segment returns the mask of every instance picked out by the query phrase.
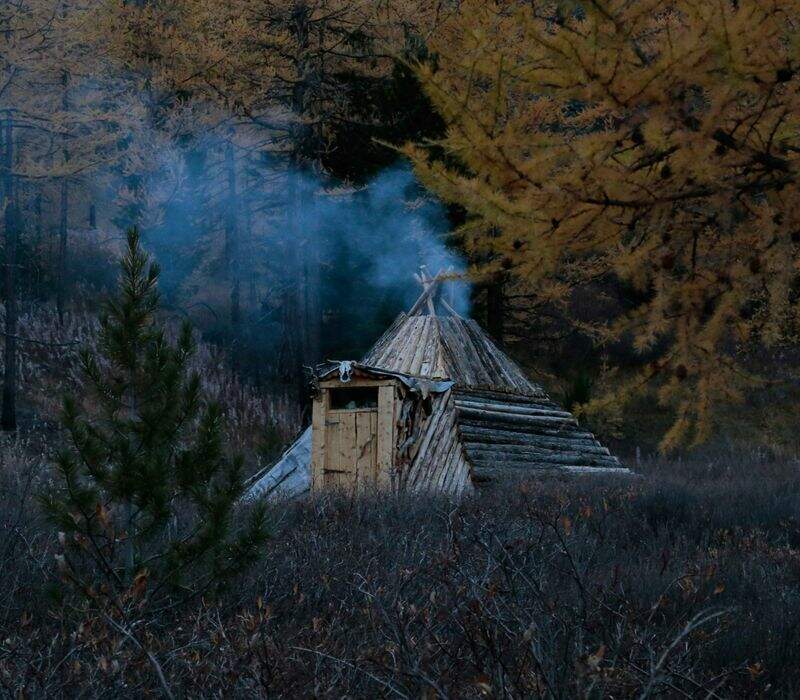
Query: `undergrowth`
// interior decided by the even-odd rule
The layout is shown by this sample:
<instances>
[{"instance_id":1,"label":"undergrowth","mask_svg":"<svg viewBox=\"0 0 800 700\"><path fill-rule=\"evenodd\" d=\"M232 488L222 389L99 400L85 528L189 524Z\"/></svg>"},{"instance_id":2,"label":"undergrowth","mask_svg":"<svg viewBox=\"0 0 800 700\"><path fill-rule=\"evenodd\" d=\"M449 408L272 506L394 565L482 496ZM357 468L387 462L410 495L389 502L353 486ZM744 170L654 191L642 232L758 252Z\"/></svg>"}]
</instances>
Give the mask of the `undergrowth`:
<instances>
[{"instance_id":1,"label":"undergrowth","mask_svg":"<svg viewBox=\"0 0 800 700\"><path fill-rule=\"evenodd\" d=\"M350 498L334 495L272 507L272 537L253 573L216 601L208 600L138 621L138 630L175 696L390 697L680 697L793 696L800 690L800 475L797 464L723 455L696 462L649 461L641 466L642 478L621 482L531 480L457 501L425 496ZM150 662L118 630L65 596L52 565L57 535L47 530L31 499L46 479L45 457L20 441L3 445L0 498L0 685L9 696L157 696L162 692Z\"/></svg>"}]
</instances>

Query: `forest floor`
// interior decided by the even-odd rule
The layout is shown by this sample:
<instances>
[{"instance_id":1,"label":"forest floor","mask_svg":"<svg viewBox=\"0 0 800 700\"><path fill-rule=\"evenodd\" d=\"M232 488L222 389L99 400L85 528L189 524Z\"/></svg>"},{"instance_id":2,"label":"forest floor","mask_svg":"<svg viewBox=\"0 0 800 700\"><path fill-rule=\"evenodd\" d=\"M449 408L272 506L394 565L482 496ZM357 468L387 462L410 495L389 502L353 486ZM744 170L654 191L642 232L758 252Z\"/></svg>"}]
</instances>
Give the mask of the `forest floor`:
<instances>
[{"instance_id":1,"label":"forest floor","mask_svg":"<svg viewBox=\"0 0 800 700\"><path fill-rule=\"evenodd\" d=\"M643 462L640 478L624 481L527 481L457 501L413 496L354 500L337 495L271 507L272 537L255 569L216 602L205 601L138 623L140 635L160 664L174 696L395 697L618 697L662 695L673 697L796 696L800 691L800 468L797 463L723 454L696 460ZM144 654L94 614L70 607L53 593L56 534L44 523L34 497L49 481L48 456L33 439L6 439L0 450L0 689L12 697L161 695L159 683Z\"/></svg>"}]
</instances>

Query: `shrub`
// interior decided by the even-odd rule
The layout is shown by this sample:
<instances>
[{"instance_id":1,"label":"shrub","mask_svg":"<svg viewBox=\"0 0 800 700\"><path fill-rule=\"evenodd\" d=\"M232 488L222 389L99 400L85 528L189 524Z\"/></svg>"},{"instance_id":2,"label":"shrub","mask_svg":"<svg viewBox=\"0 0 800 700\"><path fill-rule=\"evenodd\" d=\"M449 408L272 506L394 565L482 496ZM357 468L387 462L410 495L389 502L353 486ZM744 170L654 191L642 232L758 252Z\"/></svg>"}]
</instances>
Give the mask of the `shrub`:
<instances>
[{"instance_id":1,"label":"shrub","mask_svg":"<svg viewBox=\"0 0 800 700\"><path fill-rule=\"evenodd\" d=\"M646 477L633 482L531 481L459 501L421 495L354 500L336 495L271 506L273 535L262 564L225 595L153 617L142 633L149 650L159 659L169 686L179 695L366 697L398 696L477 697L496 696L597 697L797 695L800 688L800 552L797 544L800 480L796 463L772 464L716 456L715 464L731 463L731 471L688 461L645 464ZM159 683L145 656L106 620L88 610L80 619L65 617L59 605L45 605L40 584L0 598L13 602L1 611L0 677L10 695L24 688L30 694L138 695L159 692ZM38 564L53 548L31 522L24 541L33 543L31 550L17 558L18 576L6 576L0 586L42 577ZM676 504L690 492L691 508Z\"/></svg>"}]
</instances>

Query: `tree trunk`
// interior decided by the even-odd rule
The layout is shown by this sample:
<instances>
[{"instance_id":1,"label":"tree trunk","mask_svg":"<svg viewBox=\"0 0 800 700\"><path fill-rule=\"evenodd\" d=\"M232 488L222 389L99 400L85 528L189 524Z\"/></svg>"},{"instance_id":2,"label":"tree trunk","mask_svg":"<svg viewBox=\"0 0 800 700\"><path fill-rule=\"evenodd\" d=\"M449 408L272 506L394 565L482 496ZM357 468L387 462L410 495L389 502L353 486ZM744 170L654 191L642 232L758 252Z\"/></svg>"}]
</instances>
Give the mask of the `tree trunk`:
<instances>
[{"instance_id":1,"label":"tree trunk","mask_svg":"<svg viewBox=\"0 0 800 700\"><path fill-rule=\"evenodd\" d=\"M302 117L309 117L313 121L314 107L310 89L313 76L312 56L310 51L311 41L311 12L304 2L295 5L292 15L292 30L295 35L297 50L295 61L296 79L293 90L293 110L299 117L294 134L295 164L301 172L312 170L307 166L317 158L317 137ZM318 245L305 245L299 271L298 307L300 311L301 333L301 365L312 366L320 360L321 318L320 289L320 266ZM307 216L313 205L313 187L303 178L296 182L292 205L294 210L293 223L294 240L299 241L307 237L309 222Z\"/></svg>"},{"instance_id":2,"label":"tree trunk","mask_svg":"<svg viewBox=\"0 0 800 700\"><path fill-rule=\"evenodd\" d=\"M56 302L59 323L63 324L65 308L67 261L69 202L68 180L65 172L62 177L60 192L59 239L58 247ZM66 115L69 104L68 94L69 76L67 71L63 70L61 75L62 87L62 109ZM67 135L62 130L62 158L65 169L70 159L70 155L67 143Z\"/></svg>"},{"instance_id":3,"label":"tree trunk","mask_svg":"<svg viewBox=\"0 0 800 700\"><path fill-rule=\"evenodd\" d=\"M281 340L278 352L277 365L277 378L287 396L294 400L302 403L305 392L305 385L303 376L301 355L302 341L300 324L301 320L297 302L297 294L293 289L287 288L283 294L280 306L281 312Z\"/></svg>"},{"instance_id":4,"label":"tree trunk","mask_svg":"<svg viewBox=\"0 0 800 700\"><path fill-rule=\"evenodd\" d=\"M303 366L312 366L320 360L322 317L319 252L313 241L308 240L308 225L316 223L306 220L313 204L314 190L305 174L311 175L311 166L317 157L318 139L308 121L313 121L314 107L311 91L314 75L310 48L312 24L311 10L306 2L293 2L288 28L293 35L295 50L293 57L295 77L290 98L290 105L295 118L291 133L293 152L290 159L287 181L287 228L285 266L285 275L290 284L291 301L287 298L284 306L281 352L280 375L289 381L292 392L303 402L307 398Z\"/></svg>"},{"instance_id":5,"label":"tree trunk","mask_svg":"<svg viewBox=\"0 0 800 700\"><path fill-rule=\"evenodd\" d=\"M246 257L247 263L244 270L247 276L248 284L247 307L250 312L258 306L258 285L257 270L255 262L255 257L257 253L254 238L252 207L251 195L249 193L249 186L245 183L244 187L246 191L242 194L241 201L241 206L244 219L244 238L246 242Z\"/></svg>"},{"instance_id":6,"label":"tree trunk","mask_svg":"<svg viewBox=\"0 0 800 700\"><path fill-rule=\"evenodd\" d=\"M3 431L11 432L17 429L16 409L18 373L17 340L16 260L19 222L14 199L13 156L13 121L9 113L5 126L5 155L3 184L4 196L4 219L5 251L4 285L5 297L4 377L2 407L0 422Z\"/></svg>"},{"instance_id":7,"label":"tree trunk","mask_svg":"<svg viewBox=\"0 0 800 700\"><path fill-rule=\"evenodd\" d=\"M58 239L57 272L56 303L59 323L63 323L64 319L66 288L66 260L68 241L68 185L65 177L62 181L60 191L59 235Z\"/></svg>"},{"instance_id":8,"label":"tree trunk","mask_svg":"<svg viewBox=\"0 0 800 700\"><path fill-rule=\"evenodd\" d=\"M319 246L316 242L305 246L305 254L303 260L302 308L303 338L303 365L308 366L315 366L321 359L321 282ZM306 214L313 205L312 199L314 195L307 186L302 186L299 195L299 217L298 222L301 229L298 233L302 236L306 235L309 223Z\"/></svg>"},{"instance_id":9,"label":"tree trunk","mask_svg":"<svg viewBox=\"0 0 800 700\"><path fill-rule=\"evenodd\" d=\"M35 217L36 225L35 223L36 240L37 246L42 242L44 228L43 225L43 207L42 205L43 197L40 189L37 193L35 200Z\"/></svg>"},{"instance_id":10,"label":"tree trunk","mask_svg":"<svg viewBox=\"0 0 800 700\"><path fill-rule=\"evenodd\" d=\"M124 555L126 565L127 579L128 584L132 583L137 573L136 568L136 538L138 534L135 504L130 499L125 503L127 527L127 537L125 542ZM131 425L136 424L138 417L138 404L136 388L137 377L135 370L130 373L130 404L128 416ZM139 351L137 346L133 347L134 356L139 357Z\"/></svg>"},{"instance_id":11,"label":"tree trunk","mask_svg":"<svg viewBox=\"0 0 800 700\"><path fill-rule=\"evenodd\" d=\"M500 272L487 287L486 328L499 347L503 347L506 320L505 275Z\"/></svg>"},{"instance_id":12,"label":"tree trunk","mask_svg":"<svg viewBox=\"0 0 800 700\"><path fill-rule=\"evenodd\" d=\"M321 283L320 268L317 251L310 251L306 261L305 280L305 315L306 332L304 354L304 365L313 366L320 362L321 358L321 310L320 287Z\"/></svg>"},{"instance_id":13,"label":"tree trunk","mask_svg":"<svg viewBox=\"0 0 800 700\"><path fill-rule=\"evenodd\" d=\"M225 165L227 181L227 202L225 220L225 261L230 293L231 353L234 365L238 365L240 353L241 331L241 269L238 212L238 198L236 165L233 144L229 143L226 148L225 155Z\"/></svg>"}]
</instances>

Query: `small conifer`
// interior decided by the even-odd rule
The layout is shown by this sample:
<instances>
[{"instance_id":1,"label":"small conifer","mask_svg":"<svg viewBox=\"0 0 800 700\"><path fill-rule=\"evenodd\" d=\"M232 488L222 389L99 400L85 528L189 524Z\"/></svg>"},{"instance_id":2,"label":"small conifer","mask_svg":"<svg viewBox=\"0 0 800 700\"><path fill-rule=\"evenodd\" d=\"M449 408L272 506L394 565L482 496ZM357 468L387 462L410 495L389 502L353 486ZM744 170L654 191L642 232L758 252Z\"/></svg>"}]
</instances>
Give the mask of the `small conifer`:
<instances>
[{"instance_id":1,"label":"small conifer","mask_svg":"<svg viewBox=\"0 0 800 700\"><path fill-rule=\"evenodd\" d=\"M253 562L266 537L265 511L254 507L237 522L237 504L243 492L242 458L228 456L224 444L222 408L203 399L199 376L188 367L194 350L191 327L185 325L174 343L157 320L159 269L141 249L137 230L128 233L118 293L106 306L100 324L98 349L83 351L80 364L86 387L85 394L64 399L63 420L70 442L55 462L60 486L42 499L49 516L58 526L64 553L57 558L62 575L91 598L102 598L120 612L134 599L140 610L142 601L159 605L211 591Z\"/></svg>"}]
</instances>

